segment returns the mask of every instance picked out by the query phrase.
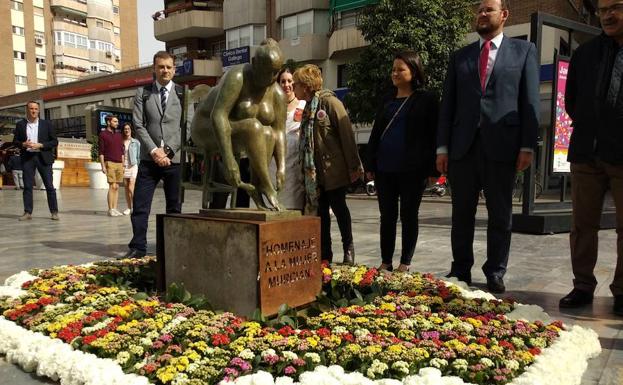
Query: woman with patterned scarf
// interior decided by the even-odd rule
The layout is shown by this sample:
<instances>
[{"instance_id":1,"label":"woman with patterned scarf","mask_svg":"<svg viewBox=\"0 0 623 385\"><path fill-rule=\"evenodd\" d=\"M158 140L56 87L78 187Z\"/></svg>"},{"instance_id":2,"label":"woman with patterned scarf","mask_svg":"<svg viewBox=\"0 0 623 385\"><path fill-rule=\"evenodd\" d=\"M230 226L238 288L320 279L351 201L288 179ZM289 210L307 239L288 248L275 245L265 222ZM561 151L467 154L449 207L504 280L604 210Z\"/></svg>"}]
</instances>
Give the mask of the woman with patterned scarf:
<instances>
[{"instance_id":1,"label":"woman with patterned scarf","mask_svg":"<svg viewBox=\"0 0 623 385\"><path fill-rule=\"evenodd\" d=\"M307 102L303 115L301 126L300 156L303 167L305 190L305 214L321 216L321 230L322 260L332 262L331 236L330 232L331 220L329 209L331 208L336 217L341 235L344 254L343 264L353 264L355 258L350 213L345 201L347 186L363 176L363 171L350 121L343 105L333 92L322 88L323 81L320 70L317 66L309 64L296 70L293 75L295 96L299 99Z\"/></svg>"}]
</instances>

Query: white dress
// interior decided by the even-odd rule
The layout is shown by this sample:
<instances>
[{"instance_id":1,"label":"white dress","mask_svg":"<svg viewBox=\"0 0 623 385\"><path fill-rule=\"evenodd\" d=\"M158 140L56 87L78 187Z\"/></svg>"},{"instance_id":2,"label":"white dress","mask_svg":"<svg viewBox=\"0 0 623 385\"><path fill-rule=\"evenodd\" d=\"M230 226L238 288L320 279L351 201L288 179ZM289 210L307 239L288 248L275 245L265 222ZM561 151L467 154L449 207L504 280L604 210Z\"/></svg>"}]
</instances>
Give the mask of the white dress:
<instances>
[{"instance_id":1,"label":"white dress","mask_svg":"<svg viewBox=\"0 0 623 385\"><path fill-rule=\"evenodd\" d=\"M300 126L303 112L306 103L304 100L300 100L297 106L294 110L287 112L286 123L286 138L285 177L285 184L279 192L278 198L280 203L288 209L293 209L302 210L304 206L304 182L301 163L299 157L299 148ZM274 159L271 159L270 172L273 183L275 182L276 165Z\"/></svg>"}]
</instances>

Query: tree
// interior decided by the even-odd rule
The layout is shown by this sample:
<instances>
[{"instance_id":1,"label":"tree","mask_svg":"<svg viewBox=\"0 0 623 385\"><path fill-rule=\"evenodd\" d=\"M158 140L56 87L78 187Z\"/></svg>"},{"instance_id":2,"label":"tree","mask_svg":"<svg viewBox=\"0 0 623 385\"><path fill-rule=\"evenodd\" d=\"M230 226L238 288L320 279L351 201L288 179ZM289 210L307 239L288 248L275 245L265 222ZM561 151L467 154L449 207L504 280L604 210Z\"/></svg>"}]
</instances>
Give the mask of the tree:
<instances>
[{"instance_id":1,"label":"tree","mask_svg":"<svg viewBox=\"0 0 623 385\"><path fill-rule=\"evenodd\" d=\"M358 61L349 65L348 69L350 76L348 83L350 89L345 101L351 119L358 123L368 123L372 122L381 99L392 87L390 77L393 54L402 49L413 49L419 53L423 62L427 78L427 88L440 92L445 75L449 54L463 44L465 36L470 27L472 0L380 0L378 4L364 9L358 28L362 31L363 36L370 44L363 51Z\"/></svg>"}]
</instances>

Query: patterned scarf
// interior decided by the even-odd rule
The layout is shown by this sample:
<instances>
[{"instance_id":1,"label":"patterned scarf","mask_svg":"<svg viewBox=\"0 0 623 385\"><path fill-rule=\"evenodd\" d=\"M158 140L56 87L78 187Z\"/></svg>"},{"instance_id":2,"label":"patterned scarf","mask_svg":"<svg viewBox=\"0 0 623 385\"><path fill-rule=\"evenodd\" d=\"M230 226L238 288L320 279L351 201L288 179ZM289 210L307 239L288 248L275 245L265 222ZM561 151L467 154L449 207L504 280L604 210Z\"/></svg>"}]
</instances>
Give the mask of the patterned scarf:
<instances>
[{"instance_id":1,"label":"patterned scarf","mask_svg":"<svg viewBox=\"0 0 623 385\"><path fill-rule=\"evenodd\" d=\"M318 191L316 168L314 160L314 131L313 129L317 110L319 103L319 92L316 92L311 102L307 103L300 126L301 134L301 139L299 143L299 155L303 170L304 180L305 196L304 215L317 215L319 189Z\"/></svg>"}]
</instances>

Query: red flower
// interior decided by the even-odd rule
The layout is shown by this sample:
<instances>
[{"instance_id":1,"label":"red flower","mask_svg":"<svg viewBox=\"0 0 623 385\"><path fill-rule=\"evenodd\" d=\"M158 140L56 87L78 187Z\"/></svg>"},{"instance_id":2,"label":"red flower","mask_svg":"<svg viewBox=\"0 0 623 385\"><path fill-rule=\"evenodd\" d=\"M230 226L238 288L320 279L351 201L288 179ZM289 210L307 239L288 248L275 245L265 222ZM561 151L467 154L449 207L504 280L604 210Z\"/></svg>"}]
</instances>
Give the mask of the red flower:
<instances>
[{"instance_id":1,"label":"red flower","mask_svg":"<svg viewBox=\"0 0 623 385\"><path fill-rule=\"evenodd\" d=\"M481 337L477 339L477 343L480 345L487 346L489 344L490 340L488 338L484 337Z\"/></svg>"},{"instance_id":2,"label":"red flower","mask_svg":"<svg viewBox=\"0 0 623 385\"><path fill-rule=\"evenodd\" d=\"M278 332L279 334L285 337L295 334L295 332L293 328L289 326L285 326L278 330Z\"/></svg>"},{"instance_id":3,"label":"red flower","mask_svg":"<svg viewBox=\"0 0 623 385\"><path fill-rule=\"evenodd\" d=\"M82 343L85 345L89 345L98 338L97 336L93 335L89 335L87 336L86 336L82 339Z\"/></svg>"},{"instance_id":4,"label":"red flower","mask_svg":"<svg viewBox=\"0 0 623 385\"><path fill-rule=\"evenodd\" d=\"M532 347L534 348L529 349L529 352L534 356L536 356L540 354L541 353L541 349L537 347Z\"/></svg>"},{"instance_id":5,"label":"red flower","mask_svg":"<svg viewBox=\"0 0 623 385\"><path fill-rule=\"evenodd\" d=\"M504 348L512 350L515 350L515 348L513 344L505 340L503 340L499 342L499 345Z\"/></svg>"},{"instance_id":6,"label":"red flower","mask_svg":"<svg viewBox=\"0 0 623 385\"><path fill-rule=\"evenodd\" d=\"M316 333L317 335L323 338L325 338L331 335L331 331L327 328L321 328L316 331Z\"/></svg>"},{"instance_id":7,"label":"red flower","mask_svg":"<svg viewBox=\"0 0 623 385\"><path fill-rule=\"evenodd\" d=\"M212 336L212 345L215 346L225 345L230 343L230 339L228 335L224 334L216 334Z\"/></svg>"}]
</instances>

